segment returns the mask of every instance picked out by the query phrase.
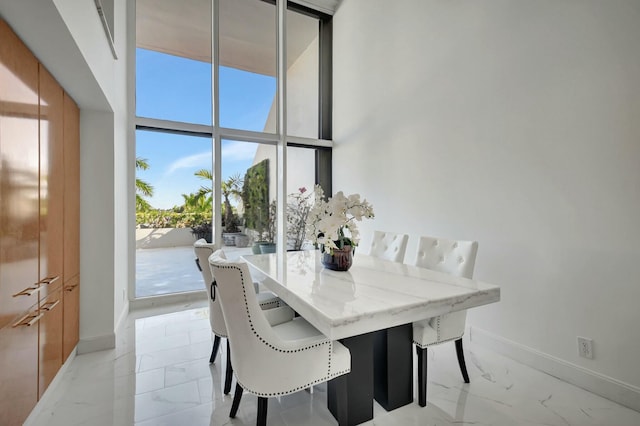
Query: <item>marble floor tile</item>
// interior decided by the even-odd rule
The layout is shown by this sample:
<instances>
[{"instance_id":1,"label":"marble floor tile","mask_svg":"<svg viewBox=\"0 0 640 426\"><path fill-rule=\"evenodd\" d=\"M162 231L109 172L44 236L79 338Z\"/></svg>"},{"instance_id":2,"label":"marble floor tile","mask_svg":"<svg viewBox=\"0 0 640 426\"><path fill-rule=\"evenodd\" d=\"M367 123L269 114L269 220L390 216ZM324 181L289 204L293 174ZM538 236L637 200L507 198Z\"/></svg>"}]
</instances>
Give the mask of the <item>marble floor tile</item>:
<instances>
[{"instance_id":1,"label":"marble floor tile","mask_svg":"<svg viewBox=\"0 0 640 426\"><path fill-rule=\"evenodd\" d=\"M216 362L210 365L208 361L212 345L207 309L202 303L180 306L168 306L132 312L119 336L117 349L77 356L41 402L28 421L28 426L160 426L187 425L192 426L255 425L257 397L245 393L236 419L228 418L233 395L223 395L224 368L226 361L226 347L222 344ZM453 343L440 345L428 350L428 374L427 407L419 407L415 402L389 413L374 403L374 419L364 424L368 426L413 425L430 426L471 425L640 426L640 413L629 409L511 360L465 340L465 351L471 384L464 384L458 367ZM309 390L269 400L268 423L273 426L325 426L338 424L326 408L326 383Z\"/></svg>"}]
</instances>

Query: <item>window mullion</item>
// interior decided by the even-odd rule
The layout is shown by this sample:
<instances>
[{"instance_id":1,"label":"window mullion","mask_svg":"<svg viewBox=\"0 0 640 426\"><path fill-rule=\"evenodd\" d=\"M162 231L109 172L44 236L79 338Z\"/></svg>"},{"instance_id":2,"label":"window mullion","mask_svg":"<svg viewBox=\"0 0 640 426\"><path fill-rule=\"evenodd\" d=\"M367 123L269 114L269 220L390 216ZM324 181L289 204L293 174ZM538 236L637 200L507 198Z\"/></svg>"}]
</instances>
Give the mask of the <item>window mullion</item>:
<instances>
[{"instance_id":1,"label":"window mullion","mask_svg":"<svg viewBox=\"0 0 640 426\"><path fill-rule=\"evenodd\" d=\"M286 183L287 153L287 133L286 74L287 55L286 54L286 24L287 0L277 0L276 4L277 10L277 25L276 29L277 39L277 47L276 51L277 63L277 70L276 74L277 86L277 132L278 136L277 155L277 234L278 243L277 246L278 259L283 262L287 247L286 232L286 219L285 215L286 211L287 193Z\"/></svg>"},{"instance_id":2,"label":"window mullion","mask_svg":"<svg viewBox=\"0 0 640 426\"><path fill-rule=\"evenodd\" d=\"M219 41L220 37L219 6L219 0L213 0L212 7L212 31L211 35L212 39L212 65L211 69L212 77L212 117L213 129L212 140L213 146L212 167L214 182L212 182L213 195L213 227L214 231L213 239L218 247L222 247L222 201L221 184L222 180L221 173L221 167L222 145L220 133L219 69Z\"/></svg>"}]
</instances>

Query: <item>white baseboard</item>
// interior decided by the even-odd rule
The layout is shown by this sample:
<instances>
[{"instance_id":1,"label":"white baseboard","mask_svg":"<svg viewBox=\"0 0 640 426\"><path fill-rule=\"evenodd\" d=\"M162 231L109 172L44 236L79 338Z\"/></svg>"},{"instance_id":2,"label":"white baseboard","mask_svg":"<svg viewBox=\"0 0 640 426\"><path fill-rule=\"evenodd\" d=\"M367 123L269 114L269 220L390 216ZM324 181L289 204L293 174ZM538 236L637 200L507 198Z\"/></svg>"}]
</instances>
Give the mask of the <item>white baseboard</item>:
<instances>
[{"instance_id":1,"label":"white baseboard","mask_svg":"<svg viewBox=\"0 0 640 426\"><path fill-rule=\"evenodd\" d=\"M31 425L47 405L50 398L51 400L51 395L55 395L58 384L76 356L77 352L77 346L72 351L67 359L63 364L31 412L23 424L23 426L27 426Z\"/></svg>"},{"instance_id":2,"label":"white baseboard","mask_svg":"<svg viewBox=\"0 0 640 426\"><path fill-rule=\"evenodd\" d=\"M475 327L469 327L469 337L471 341L486 347L521 363L541 371L593 393L640 412L640 388L582 367L493 334L485 330Z\"/></svg>"},{"instance_id":3,"label":"white baseboard","mask_svg":"<svg viewBox=\"0 0 640 426\"><path fill-rule=\"evenodd\" d=\"M207 300L207 294L205 289L201 290L181 293L175 293L164 295L136 299L129 302L129 311L131 312L139 310L167 305L198 302Z\"/></svg>"},{"instance_id":4,"label":"white baseboard","mask_svg":"<svg viewBox=\"0 0 640 426\"><path fill-rule=\"evenodd\" d=\"M115 332L99 336L97 336L80 340L77 347L77 353L81 354L111 349L115 348L116 338Z\"/></svg>"},{"instance_id":5,"label":"white baseboard","mask_svg":"<svg viewBox=\"0 0 640 426\"><path fill-rule=\"evenodd\" d=\"M129 314L130 306L130 302L127 301L119 317L115 327L116 333L117 335L119 331L123 327Z\"/></svg>"}]
</instances>

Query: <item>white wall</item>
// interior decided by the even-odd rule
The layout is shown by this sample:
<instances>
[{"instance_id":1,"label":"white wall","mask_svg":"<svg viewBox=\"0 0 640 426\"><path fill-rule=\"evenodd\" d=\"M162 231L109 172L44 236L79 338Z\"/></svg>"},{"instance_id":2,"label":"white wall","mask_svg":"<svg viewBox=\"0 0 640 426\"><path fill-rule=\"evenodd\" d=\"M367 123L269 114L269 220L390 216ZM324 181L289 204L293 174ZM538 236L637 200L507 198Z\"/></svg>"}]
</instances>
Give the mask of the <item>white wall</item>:
<instances>
[{"instance_id":1,"label":"white wall","mask_svg":"<svg viewBox=\"0 0 640 426\"><path fill-rule=\"evenodd\" d=\"M128 158L126 93L126 51L125 0L115 0L116 47L121 53L117 61L113 57L94 3L71 0L0 0L0 13L45 66L79 105L81 112L81 194L81 276L80 343L78 347L80 352L114 347L116 324L127 310L128 302L121 297L131 274L128 258L134 240L127 227L130 220L126 215L129 205L128 164L133 165L132 159Z\"/></svg>"},{"instance_id":2,"label":"white wall","mask_svg":"<svg viewBox=\"0 0 640 426\"><path fill-rule=\"evenodd\" d=\"M113 56L93 2L78 2L74 0L55 0L56 5L93 75L109 103L107 111L82 111L81 117L92 114L96 120L89 124L83 119L81 127L81 153L83 157L81 168L81 253L88 254L81 261L82 284L81 293L81 337L80 352L115 346L115 332L119 323L128 310L127 288L130 275L128 258L132 250L130 233L129 190L128 180L132 162L128 157L127 141L128 121L127 98L127 37L126 2L122 0L114 2L114 35L117 60ZM105 230L95 233L95 223L106 223ZM107 274L103 275L95 273L104 269Z\"/></svg>"},{"instance_id":3,"label":"white wall","mask_svg":"<svg viewBox=\"0 0 640 426\"><path fill-rule=\"evenodd\" d=\"M289 135L312 138L318 138L318 108L319 86L318 76L319 62L319 40L316 36L287 71L287 131Z\"/></svg>"},{"instance_id":4,"label":"white wall","mask_svg":"<svg viewBox=\"0 0 640 426\"><path fill-rule=\"evenodd\" d=\"M115 225L113 220L114 204L113 170L114 166L114 152L113 148L114 132L113 113L90 110L81 110L81 187L80 196L81 200L80 255L81 259L80 316L80 342L77 349L80 353L109 348L115 346L114 319L114 294L113 290L114 274L114 237Z\"/></svg>"},{"instance_id":5,"label":"white wall","mask_svg":"<svg viewBox=\"0 0 640 426\"><path fill-rule=\"evenodd\" d=\"M318 116L318 83L317 79L318 59L318 38L315 38L290 67L287 71L287 107L288 111L287 122L287 134L300 137L317 138L318 133L317 120L312 118ZM289 149L287 155L287 194L296 193L301 186L311 190L315 181L315 150ZM256 164L266 158L270 158L270 182L277 182L276 149L269 145L260 145L257 150L253 163ZM276 107L276 98L274 97L263 131L275 133L277 108ZM275 184L270 186L270 198L275 199L276 195Z\"/></svg>"},{"instance_id":6,"label":"white wall","mask_svg":"<svg viewBox=\"0 0 640 426\"><path fill-rule=\"evenodd\" d=\"M520 0L446 1L406 0L400 3L377 0L344 0L334 18L334 191L359 192L373 203L376 219L362 225L363 238L374 229L410 233L407 261L413 262L417 237L425 234L480 241L475 278L501 285L502 301L470 311L468 322L512 344L523 346L572 368L577 366L640 394L640 331L634 324L640 320L640 287L636 267L640 259L640 166L640 9L638 1L528 1ZM577 335L594 338L594 360L577 357Z\"/></svg>"},{"instance_id":7,"label":"white wall","mask_svg":"<svg viewBox=\"0 0 640 426\"><path fill-rule=\"evenodd\" d=\"M134 192L135 166L134 122L129 120L130 112L128 108L130 93L134 93L135 85L129 86L129 59L128 51L129 43L135 43L135 40L129 40L128 33L128 14L134 19L135 3L123 0L113 0L115 43L115 48L118 55L113 77L114 128L114 208L114 279L113 283L114 301L114 320L113 325L116 332L128 313L129 300L128 295L130 282L135 282L135 196ZM133 92L128 92L130 86Z\"/></svg>"}]
</instances>

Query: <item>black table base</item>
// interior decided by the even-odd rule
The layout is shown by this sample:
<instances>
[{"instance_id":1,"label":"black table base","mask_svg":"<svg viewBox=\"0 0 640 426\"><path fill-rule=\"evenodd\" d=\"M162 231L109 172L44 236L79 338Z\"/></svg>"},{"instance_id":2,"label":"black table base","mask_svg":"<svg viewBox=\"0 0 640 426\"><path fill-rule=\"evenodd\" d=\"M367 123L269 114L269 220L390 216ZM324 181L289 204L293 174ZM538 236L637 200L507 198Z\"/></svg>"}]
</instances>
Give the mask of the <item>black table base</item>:
<instances>
[{"instance_id":1,"label":"black table base","mask_svg":"<svg viewBox=\"0 0 640 426\"><path fill-rule=\"evenodd\" d=\"M412 323L344 339L339 341L349 349L351 356L351 372L328 382L327 407L341 426L357 425L373 419L373 398L383 407L389 411L413 402L413 366L412 343Z\"/></svg>"},{"instance_id":2,"label":"black table base","mask_svg":"<svg viewBox=\"0 0 640 426\"><path fill-rule=\"evenodd\" d=\"M374 333L368 333L362 335L346 338L339 341L349 349L351 356L351 373L340 376L328 382L327 402L329 410L338 421L339 426L353 426L371 420L373 416L373 404L374 382L373 374L374 366L373 358Z\"/></svg>"},{"instance_id":3,"label":"black table base","mask_svg":"<svg viewBox=\"0 0 640 426\"><path fill-rule=\"evenodd\" d=\"M385 410L390 411L413 402L413 383L412 324L406 324L374 332L374 398Z\"/></svg>"}]
</instances>

